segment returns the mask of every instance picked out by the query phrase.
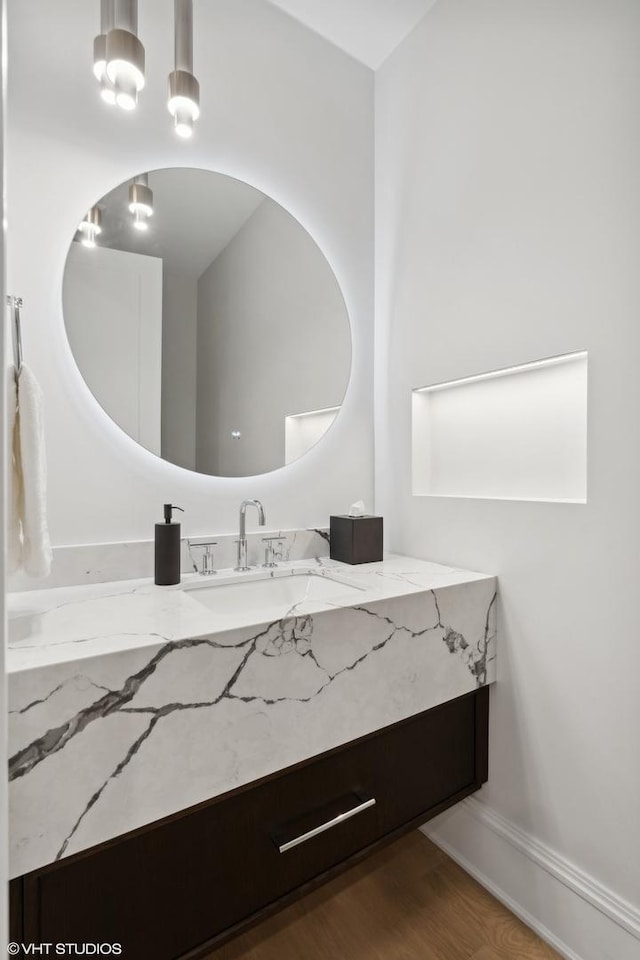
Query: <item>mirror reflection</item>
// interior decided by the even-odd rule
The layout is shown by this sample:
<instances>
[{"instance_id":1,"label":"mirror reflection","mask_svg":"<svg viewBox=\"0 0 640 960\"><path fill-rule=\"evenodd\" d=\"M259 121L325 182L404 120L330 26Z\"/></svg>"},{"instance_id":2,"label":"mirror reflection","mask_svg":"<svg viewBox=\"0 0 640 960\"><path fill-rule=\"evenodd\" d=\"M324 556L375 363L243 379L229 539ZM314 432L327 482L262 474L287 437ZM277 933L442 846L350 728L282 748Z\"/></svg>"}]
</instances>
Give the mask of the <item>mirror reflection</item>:
<instances>
[{"instance_id":1,"label":"mirror reflection","mask_svg":"<svg viewBox=\"0 0 640 960\"><path fill-rule=\"evenodd\" d=\"M228 477L249 476L272 471L300 457L324 435L338 414L349 379L351 355L350 328L345 304L333 272L312 237L278 203L242 181L203 169L172 168L149 172L115 188L89 210L69 250L63 280L63 309L68 339L80 371L97 400L116 423L143 446L164 459L196 472Z\"/></svg>"}]
</instances>

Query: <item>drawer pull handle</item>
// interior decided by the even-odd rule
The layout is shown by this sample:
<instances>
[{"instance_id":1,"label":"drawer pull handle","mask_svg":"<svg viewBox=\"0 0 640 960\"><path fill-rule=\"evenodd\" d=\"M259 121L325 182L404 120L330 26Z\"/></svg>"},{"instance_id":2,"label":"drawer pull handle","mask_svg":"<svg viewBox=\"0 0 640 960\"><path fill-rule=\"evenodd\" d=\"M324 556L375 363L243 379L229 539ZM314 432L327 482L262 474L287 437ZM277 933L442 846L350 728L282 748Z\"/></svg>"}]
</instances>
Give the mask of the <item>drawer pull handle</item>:
<instances>
[{"instance_id":1,"label":"drawer pull handle","mask_svg":"<svg viewBox=\"0 0 640 960\"><path fill-rule=\"evenodd\" d=\"M342 823L376 804L375 798L371 798L351 809L338 815L332 819L317 827L283 844L278 847L280 854L284 853L289 850Z\"/></svg>"}]
</instances>

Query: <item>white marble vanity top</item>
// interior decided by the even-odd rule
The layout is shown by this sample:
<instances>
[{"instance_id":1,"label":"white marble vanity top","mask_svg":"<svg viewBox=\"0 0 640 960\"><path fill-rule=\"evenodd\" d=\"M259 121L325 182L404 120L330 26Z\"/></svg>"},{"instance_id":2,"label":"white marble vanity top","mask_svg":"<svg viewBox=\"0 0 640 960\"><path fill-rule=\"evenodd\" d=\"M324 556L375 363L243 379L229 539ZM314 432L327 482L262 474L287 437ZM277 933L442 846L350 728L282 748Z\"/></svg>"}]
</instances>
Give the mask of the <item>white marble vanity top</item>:
<instances>
[{"instance_id":1,"label":"white marble vanity top","mask_svg":"<svg viewBox=\"0 0 640 960\"><path fill-rule=\"evenodd\" d=\"M302 560L281 564L273 571L256 568L241 575L230 569L205 578L192 573L183 577L180 586L156 587L149 578L39 590L8 594L9 646L7 670L11 672L156 644L160 641L176 641L203 636L213 636L232 629L250 627L292 616L312 615L338 607L350 607L474 581L487 579L487 575L397 555L390 555L380 562L355 566L328 559ZM199 588L246 582L270 576L301 575L306 573L337 576L335 595L325 600L308 599L293 608L285 603L277 612L272 605L262 611L253 607L233 615L217 613L198 600Z\"/></svg>"},{"instance_id":2,"label":"white marble vanity top","mask_svg":"<svg viewBox=\"0 0 640 960\"><path fill-rule=\"evenodd\" d=\"M239 577L231 570L211 578L227 592L223 604L211 591L207 606L196 598L207 582L196 575L185 577L179 587L157 587L147 580L57 588L9 595L10 875L21 875L223 794L489 684L496 678L496 578L397 555L378 563L354 567L324 559L294 561L277 569L285 578L276 589L250 589L239 603L232 584ZM241 575L249 586L258 572Z\"/></svg>"}]
</instances>

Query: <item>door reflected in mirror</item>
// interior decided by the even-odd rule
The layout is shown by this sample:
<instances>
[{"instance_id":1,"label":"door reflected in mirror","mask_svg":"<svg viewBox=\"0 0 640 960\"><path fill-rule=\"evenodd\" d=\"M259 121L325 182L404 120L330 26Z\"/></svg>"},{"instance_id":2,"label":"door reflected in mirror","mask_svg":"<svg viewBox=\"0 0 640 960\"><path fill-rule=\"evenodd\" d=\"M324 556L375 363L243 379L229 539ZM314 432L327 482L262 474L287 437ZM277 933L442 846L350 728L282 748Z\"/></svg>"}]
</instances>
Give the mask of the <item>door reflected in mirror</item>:
<instances>
[{"instance_id":1,"label":"door reflected in mirror","mask_svg":"<svg viewBox=\"0 0 640 960\"><path fill-rule=\"evenodd\" d=\"M351 362L350 326L343 296L327 260L305 229L280 205L248 184L224 175L190 167L150 171L147 189L134 189L131 179L96 202L99 233L78 231L68 253L63 280L63 305L65 325L72 352L89 389L110 417L135 440L163 459L201 473L227 477L251 476L275 470L305 454L330 428L340 410L349 379ZM135 181L144 188L144 175Z\"/></svg>"}]
</instances>

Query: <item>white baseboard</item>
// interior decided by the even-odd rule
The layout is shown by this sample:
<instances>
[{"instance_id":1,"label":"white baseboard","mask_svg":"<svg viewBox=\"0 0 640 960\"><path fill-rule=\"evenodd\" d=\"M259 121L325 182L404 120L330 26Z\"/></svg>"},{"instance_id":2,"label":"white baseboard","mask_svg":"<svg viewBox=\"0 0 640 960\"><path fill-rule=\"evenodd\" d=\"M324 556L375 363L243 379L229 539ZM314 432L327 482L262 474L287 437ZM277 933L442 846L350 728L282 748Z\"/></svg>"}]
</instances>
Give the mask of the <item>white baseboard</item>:
<instances>
[{"instance_id":1,"label":"white baseboard","mask_svg":"<svg viewBox=\"0 0 640 960\"><path fill-rule=\"evenodd\" d=\"M422 828L423 832L567 960L636 960L640 954L640 910L503 817L482 801L473 796Z\"/></svg>"}]
</instances>

